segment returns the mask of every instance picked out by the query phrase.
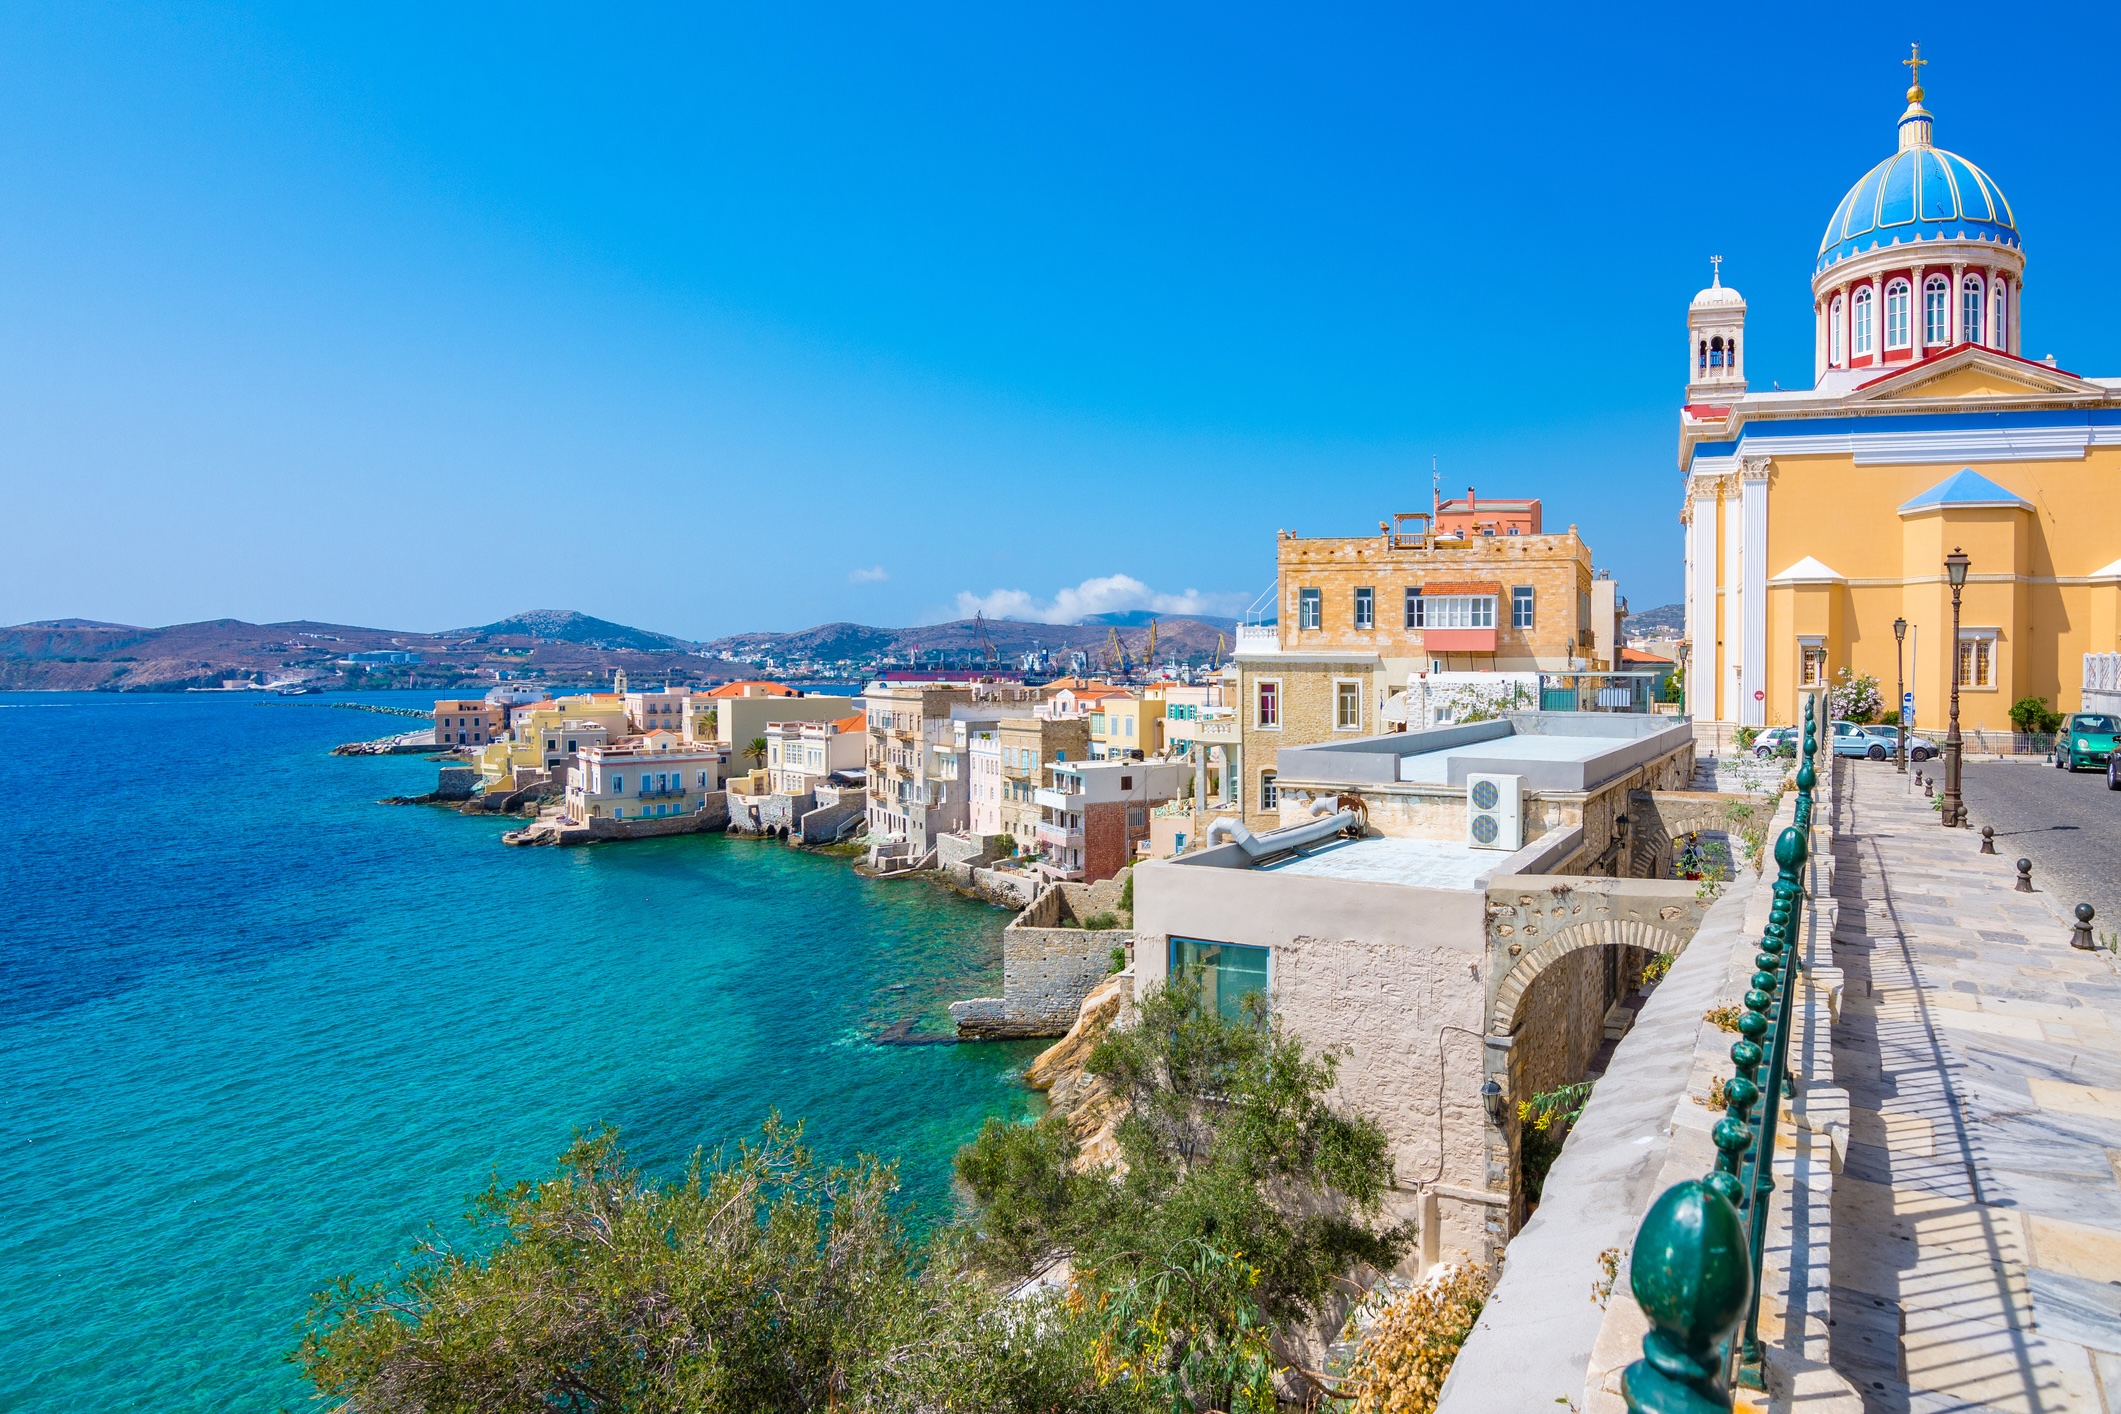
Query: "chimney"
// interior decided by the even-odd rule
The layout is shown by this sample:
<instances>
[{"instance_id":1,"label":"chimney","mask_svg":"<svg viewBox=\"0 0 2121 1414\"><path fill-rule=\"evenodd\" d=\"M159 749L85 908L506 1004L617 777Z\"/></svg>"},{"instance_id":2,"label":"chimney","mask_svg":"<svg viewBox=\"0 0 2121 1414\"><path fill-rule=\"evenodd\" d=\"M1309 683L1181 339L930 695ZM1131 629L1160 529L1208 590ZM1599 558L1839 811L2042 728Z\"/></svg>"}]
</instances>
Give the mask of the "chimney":
<instances>
[{"instance_id":1,"label":"chimney","mask_svg":"<svg viewBox=\"0 0 2121 1414\"><path fill-rule=\"evenodd\" d=\"M1474 512L1477 508L1477 498L1473 486L1468 486L1467 509L1468 513Z\"/></svg>"}]
</instances>

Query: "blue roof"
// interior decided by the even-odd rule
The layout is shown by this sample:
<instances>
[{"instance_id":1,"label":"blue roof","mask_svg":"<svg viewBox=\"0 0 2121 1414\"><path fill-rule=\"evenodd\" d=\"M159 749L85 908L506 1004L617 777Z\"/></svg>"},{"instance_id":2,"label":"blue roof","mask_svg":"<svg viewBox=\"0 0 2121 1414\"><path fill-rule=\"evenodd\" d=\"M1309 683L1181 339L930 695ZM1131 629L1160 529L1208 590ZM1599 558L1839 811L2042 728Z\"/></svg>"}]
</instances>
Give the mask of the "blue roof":
<instances>
[{"instance_id":1,"label":"blue roof","mask_svg":"<svg viewBox=\"0 0 2121 1414\"><path fill-rule=\"evenodd\" d=\"M1943 149L1922 145L1894 153L1862 176L1839 203L1821 240L1815 273L1852 256L1882 246L1922 240L1953 239L1990 241L2014 249L2021 245L2012 208L1993 179L1968 160Z\"/></svg>"},{"instance_id":2,"label":"blue roof","mask_svg":"<svg viewBox=\"0 0 2121 1414\"><path fill-rule=\"evenodd\" d=\"M2031 504L1970 468L1965 468L1903 504L1899 509L1900 514L1957 506L1986 506L2005 505L2031 509Z\"/></svg>"}]
</instances>

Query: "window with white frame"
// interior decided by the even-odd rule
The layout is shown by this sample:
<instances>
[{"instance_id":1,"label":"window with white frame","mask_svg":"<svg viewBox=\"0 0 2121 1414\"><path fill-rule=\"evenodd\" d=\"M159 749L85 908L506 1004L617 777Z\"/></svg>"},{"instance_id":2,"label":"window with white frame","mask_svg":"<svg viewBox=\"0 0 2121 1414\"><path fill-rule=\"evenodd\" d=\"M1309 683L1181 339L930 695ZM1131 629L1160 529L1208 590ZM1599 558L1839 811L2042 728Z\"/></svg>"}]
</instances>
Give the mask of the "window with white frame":
<instances>
[{"instance_id":1,"label":"window with white frame","mask_svg":"<svg viewBox=\"0 0 2121 1414\"><path fill-rule=\"evenodd\" d=\"M1873 353L1874 343L1873 319L1874 315L1872 291L1867 287L1856 291L1853 307L1853 355L1858 356L1868 356Z\"/></svg>"},{"instance_id":2,"label":"window with white frame","mask_svg":"<svg viewBox=\"0 0 2121 1414\"><path fill-rule=\"evenodd\" d=\"M1298 625L1300 630L1317 630L1321 624L1321 591L1316 588L1303 588L1299 590Z\"/></svg>"},{"instance_id":3,"label":"window with white frame","mask_svg":"<svg viewBox=\"0 0 2121 1414\"><path fill-rule=\"evenodd\" d=\"M1335 729L1339 731L1357 731L1361 730L1363 688L1361 682L1354 680L1335 680Z\"/></svg>"},{"instance_id":4,"label":"window with white frame","mask_svg":"<svg viewBox=\"0 0 2121 1414\"><path fill-rule=\"evenodd\" d=\"M1405 610L1404 627L1408 629L1421 628L1421 608L1423 597L1423 590L1419 586L1407 588L1404 592L1404 606Z\"/></svg>"},{"instance_id":5,"label":"window with white frame","mask_svg":"<svg viewBox=\"0 0 2121 1414\"><path fill-rule=\"evenodd\" d=\"M1278 729L1280 725L1280 681L1276 679L1266 679L1255 683L1255 726L1262 729Z\"/></svg>"},{"instance_id":6,"label":"window with white frame","mask_svg":"<svg viewBox=\"0 0 2121 1414\"><path fill-rule=\"evenodd\" d=\"M1829 319L1830 365L1838 367L1843 364L1846 356L1843 330L1844 298L1837 295L1832 301Z\"/></svg>"},{"instance_id":7,"label":"window with white frame","mask_svg":"<svg viewBox=\"0 0 2121 1414\"><path fill-rule=\"evenodd\" d=\"M1277 782L1278 774L1275 770L1267 769L1260 772L1259 807L1262 811L1278 809L1278 793Z\"/></svg>"},{"instance_id":8,"label":"window with white frame","mask_svg":"<svg viewBox=\"0 0 2121 1414\"><path fill-rule=\"evenodd\" d=\"M1926 279L1924 287L1924 345L1932 346L1945 344L1949 337L1949 281L1945 276L1937 275Z\"/></svg>"},{"instance_id":9,"label":"window with white frame","mask_svg":"<svg viewBox=\"0 0 2121 1414\"><path fill-rule=\"evenodd\" d=\"M1996 688L1996 648L1998 633L1995 629L1963 629L1959 641L1959 687L1971 690Z\"/></svg>"},{"instance_id":10,"label":"window with white frame","mask_svg":"<svg viewBox=\"0 0 2121 1414\"><path fill-rule=\"evenodd\" d=\"M1906 348L1910 346L1910 286L1906 281L1896 279L1887 286L1885 294L1884 345L1887 350Z\"/></svg>"},{"instance_id":11,"label":"window with white frame","mask_svg":"<svg viewBox=\"0 0 2121 1414\"><path fill-rule=\"evenodd\" d=\"M1414 627L1429 629L1491 629L1495 627L1496 595L1423 595L1413 603L1416 609Z\"/></svg>"},{"instance_id":12,"label":"window with white frame","mask_svg":"<svg viewBox=\"0 0 2121 1414\"><path fill-rule=\"evenodd\" d=\"M1983 312L1985 303L1983 283L1979 276L1969 275L1963 280L1961 294L1961 341L1978 345L1982 343Z\"/></svg>"},{"instance_id":13,"label":"window with white frame","mask_svg":"<svg viewBox=\"0 0 2121 1414\"><path fill-rule=\"evenodd\" d=\"M1511 621L1513 629L1530 631L1534 626L1535 591L1532 586L1516 586L1511 589L1512 610Z\"/></svg>"},{"instance_id":14,"label":"window with white frame","mask_svg":"<svg viewBox=\"0 0 2121 1414\"><path fill-rule=\"evenodd\" d=\"M1353 609L1353 627L1358 630L1369 630L1375 627L1374 588L1366 587L1359 587L1354 590Z\"/></svg>"}]
</instances>

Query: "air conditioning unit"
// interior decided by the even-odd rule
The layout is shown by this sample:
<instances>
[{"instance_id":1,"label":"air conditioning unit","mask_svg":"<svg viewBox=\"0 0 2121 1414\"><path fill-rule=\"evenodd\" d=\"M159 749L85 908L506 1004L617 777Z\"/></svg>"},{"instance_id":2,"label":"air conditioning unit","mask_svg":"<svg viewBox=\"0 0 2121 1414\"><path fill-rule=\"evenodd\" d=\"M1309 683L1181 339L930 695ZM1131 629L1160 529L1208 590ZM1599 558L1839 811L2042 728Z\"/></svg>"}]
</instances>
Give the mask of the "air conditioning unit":
<instances>
[{"instance_id":1,"label":"air conditioning unit","mask_svg":"<svg viewBox=\"0 0 2121 1414\"><path fill-rule=\"evenodd\" d=\"M1470 847L1514 852L1523 847L1522 801L1523 777L1515 774L1469 774L1466 778L1468 793L1467 843Z\"/></svg>"}]
</instances>

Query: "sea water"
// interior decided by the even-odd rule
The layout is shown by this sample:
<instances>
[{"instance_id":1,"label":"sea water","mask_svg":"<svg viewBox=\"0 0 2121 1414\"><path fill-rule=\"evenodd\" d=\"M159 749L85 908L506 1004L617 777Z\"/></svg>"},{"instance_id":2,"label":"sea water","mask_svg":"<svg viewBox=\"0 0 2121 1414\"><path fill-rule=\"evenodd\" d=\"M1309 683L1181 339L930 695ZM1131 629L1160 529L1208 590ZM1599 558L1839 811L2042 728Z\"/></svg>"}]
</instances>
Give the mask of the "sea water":
<instances>
[{"instance_id":1,"label":"sea water","mask_svg":"<svg viewBox=\"0 0 2121 1414\"><path fill-rule=\"evenodd\" d=\"M346 698L270 699L240 694L0 694L0 796L12 813L0 859L0 1193L0 1410L98 1411L295 1409L310 1391L287 1360L309 1294L342 1272L380 1278L431 1226L460 1237L466 1200L489 1182L544 1175L577 1130L615 1123L634 1158L658 1173L753 1131L770 1109L805 1119L821 1156L897 1156L908 1201L931 1219L950 1211L949 1158L988 1115L1025 1115L1024 1045L882 1046L872 1038L907 1018L923 1033L947 1032L946 1001L997 992L1002 913L925 884L859 879L846 861L759 842L697 836L569 849L503 847L505 821L377 800L432 789L436 767L419 757L331 757L330 746L420 724L329 705ZM426 706L415 694L364 694L360 701Z\"/></svg>"}]
</instances>

